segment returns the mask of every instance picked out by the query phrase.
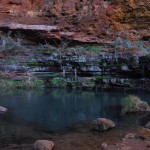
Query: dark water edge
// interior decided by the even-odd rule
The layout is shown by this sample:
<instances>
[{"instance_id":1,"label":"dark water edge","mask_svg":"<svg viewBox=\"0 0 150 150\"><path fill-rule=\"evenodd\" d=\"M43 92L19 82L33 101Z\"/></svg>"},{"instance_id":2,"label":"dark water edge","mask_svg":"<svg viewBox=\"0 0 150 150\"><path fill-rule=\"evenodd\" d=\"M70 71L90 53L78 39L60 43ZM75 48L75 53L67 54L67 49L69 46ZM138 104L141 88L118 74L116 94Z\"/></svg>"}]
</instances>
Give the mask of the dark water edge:
<instances>
[{"instance_id":1,"label":"dark water edge","mask_svg":"<svg viewBox=\"0 0 150 150\"><path fill-rule=\"evenodd\" d=\"M129 94L133 94L140 97L142 100L146 101L150 104L149 98L150 94L143 92L105 92L77 91L71 91L51 89L44 90L29 90L9 90L0 92L0 105L7 107L9 111L5 114L0 114L0 149L5 149L5 145L9 149L17 149L26 147L29 147L25 149L30 149L34 141L38 139L51 139L55 141L58 145L56 149L60 150L63 145L69 140L78 140L79 138L82 143L92 137L93 142L99 139L101 142L109 140L111 141L119 139L127 132L137 131L140 127L144 126L148 120L149 122L150 114L146 113L138 114L134 114L125 116L121 116L120 111L121 111L120 106L122 98ZM116 124L115 128L104 133L94 132L96 131L91 130L91 121L99 117L104 117L112 119ZM75 149L77 143L76 142L70 145L75 145L74 147ZM21 147L17 148L12 148L16 146L16 145ZM69 148L73 149L72 147Z\"/></svg>"}]
</instances>

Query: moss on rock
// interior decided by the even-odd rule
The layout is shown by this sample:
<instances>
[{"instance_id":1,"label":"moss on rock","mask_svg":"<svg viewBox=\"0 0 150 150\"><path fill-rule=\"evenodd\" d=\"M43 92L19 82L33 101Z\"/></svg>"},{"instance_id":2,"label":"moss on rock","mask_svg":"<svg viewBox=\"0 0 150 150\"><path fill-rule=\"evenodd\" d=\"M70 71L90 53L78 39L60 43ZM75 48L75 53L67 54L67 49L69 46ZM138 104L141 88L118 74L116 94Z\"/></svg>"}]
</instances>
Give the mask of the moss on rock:
<instances>
[{"instance_id":1,"label":"moss on rock","mask_svg":"<svg viewBox=\"0 0 150 150\"><path fill-rule=\"evenodd\" d=\"M139 97L132 95L130 95L128 96L123 99L122 106L122 113L125 114L129 112L129 113L132 112L141 112L150 111L150 108L147 102L142 101Z\"/></svg>"}]
</instances>

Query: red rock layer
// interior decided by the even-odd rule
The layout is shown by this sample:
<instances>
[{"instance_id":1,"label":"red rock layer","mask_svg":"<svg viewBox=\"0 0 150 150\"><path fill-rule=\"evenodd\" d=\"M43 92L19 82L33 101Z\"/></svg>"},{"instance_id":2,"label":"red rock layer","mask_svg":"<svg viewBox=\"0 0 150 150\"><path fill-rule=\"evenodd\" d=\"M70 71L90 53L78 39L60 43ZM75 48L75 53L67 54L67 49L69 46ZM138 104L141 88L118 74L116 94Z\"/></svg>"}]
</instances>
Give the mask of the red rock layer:
<instances>
[{"instance_id":1,"label":"red rock layer","mask_svg":"<svg viewBox=\"0 0 150 150\"><path fill-rule=\"evenodd\" d=\"M0 0L0 23L2 24L17 23L31 25L55 25L60 27L62 32L67 34L71 32L76 32L71 39L83 42L88 42L93 41L97 42L103 39L108 40L115 38L116 34L121 33L121 35L132 39L139 39L145 36L149 38L150 28L149 29L150 21L150 4L149 0Z\"/></svg>"}]
</instances>

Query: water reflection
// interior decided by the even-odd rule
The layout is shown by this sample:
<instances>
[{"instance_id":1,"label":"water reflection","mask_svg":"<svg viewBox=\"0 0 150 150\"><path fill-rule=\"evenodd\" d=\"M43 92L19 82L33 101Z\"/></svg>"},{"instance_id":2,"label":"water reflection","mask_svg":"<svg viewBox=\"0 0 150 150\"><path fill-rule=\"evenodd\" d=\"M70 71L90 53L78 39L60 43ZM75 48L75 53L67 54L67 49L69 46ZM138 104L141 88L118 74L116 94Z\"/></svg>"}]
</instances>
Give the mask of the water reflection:
<instances>
[{"instance_id":1,"label":"water reflection","mask_svg":"<svg viewBox=\"0 0 150 150\"><path fill-rule=\"evenodd\" d=\"M92 120L98 117L104 117L109 118L116 122L120 122L124 119L120 115L120 109L119 105L121 104L121 99L129 93L119 92L96 92L98 93L90 92L72 91L60 90L56 90L48 89L50 90L45 90L27 91L23 90L7 91L0 91L0 105L7 107L9 110L7 117L12 121L24 121L35 125L46 130L63 130L70 126L74 123L79 122L83 120ZM146 93L139 93L138 95L144 100L148 101L148 98L150 94Z\"/></svg>"}]
</instances>

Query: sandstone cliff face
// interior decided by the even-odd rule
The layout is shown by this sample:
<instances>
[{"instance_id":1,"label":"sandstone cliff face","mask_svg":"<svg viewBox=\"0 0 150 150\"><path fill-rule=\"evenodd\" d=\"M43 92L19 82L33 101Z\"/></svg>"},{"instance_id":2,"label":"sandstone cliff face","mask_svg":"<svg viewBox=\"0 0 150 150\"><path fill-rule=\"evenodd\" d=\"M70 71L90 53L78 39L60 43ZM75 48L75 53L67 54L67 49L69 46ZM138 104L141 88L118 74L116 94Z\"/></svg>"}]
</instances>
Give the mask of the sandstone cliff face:
<instances>
[{"instance_id":1,"label":"sandstone cliff face","mask_svg":"<svg viewBox=\"0 0 150 150\"><path fill-rule=\"evenodd\" d=\"M149 35L150 27L149 29L150 21L150 4L149 0L0 0L0 24L7 25L11 23L17 23L31 25L55 25L60 27L62 32L67 34L74 33L71 40L75 40L83 42L98 42L102 40L107 40L114 39L118 33L128 38L133 39L139 39L143 38L148 39Z\"/></svg>"},{"instance_id":2,"label":"sandstone cliff face","mask_svg":"<svg viewBox=\"0 0 150 150\"><path fill-rule=\"evenodd\" d=\"M150 34L150 26L149 28L150 22L150 1L148 0L113 0L113 5L115 5L115 21L119 23L120 25L125 31L125 33L127 29L128 30L130 31L126 33L131 33L128 35L126 35L127 37L130 36L130 38L142 39L147 39L150 37L149 32ZM131 31L132 29L132 33Z\"/></svg>"}]
</instances>

